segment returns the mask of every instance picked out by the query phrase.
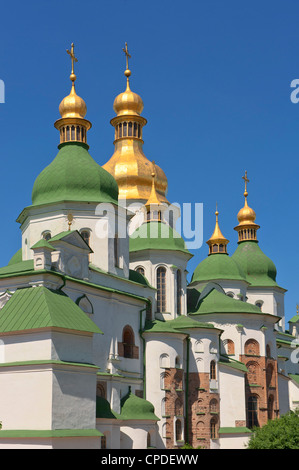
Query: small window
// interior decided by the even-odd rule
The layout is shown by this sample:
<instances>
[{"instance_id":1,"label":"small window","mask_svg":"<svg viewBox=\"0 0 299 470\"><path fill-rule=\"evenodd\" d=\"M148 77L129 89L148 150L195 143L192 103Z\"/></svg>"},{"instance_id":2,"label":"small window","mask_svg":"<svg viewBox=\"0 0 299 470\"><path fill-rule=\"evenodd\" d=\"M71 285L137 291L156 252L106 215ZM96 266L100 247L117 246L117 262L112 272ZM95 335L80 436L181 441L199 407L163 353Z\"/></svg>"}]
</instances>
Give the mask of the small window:
<instances>
[{"instance_id":1,"label":"small window","mask_svg":"<svg viewBox=\"0 0 299 470\"><path fill-rule=\"evenodd\" d=\"M210 422L210 438L212 439L216 439L217 437L217 424L215 419L213 418Z\"/></svg>"},{"instance_id":2,"label":"small window","mask_svg":"<svg viewBox=\"0 0 299 470\"><path fill-rule=\"evenodd\" d=\"M118 238L117 233L114 238L114 260L115 266L119 266L119 261L118 244Z\"/></svg>"},{"instance_id":3,"label":"small window","mask_svg":"<svg viewBox=\"0 0 299 470\"><path fill-rule=\"evenodd\" d=\"M166 268L164 267L159 267L157 270L157 312L165 312L166 310Z\"/></svg>"},{"instance_id":4,"label":"small window","mask_svg":"<svg viewBox=\"0 0 299 470\"><path fill-rule=\"evenodd\" d=\"M262 301L258 301L254 304L262 311L262 307L263 303Z\"/></svg>"},{"instance_id":5,"label":"small window","mask_svg":"<svg viewBox=\"0 0 299 470\"><path fill-rule=\"evenodd\" d=\"M142 275L144 276L145 274L144 268L142 267L138 267L136 268L136 272L137 272Z\"/></svg>"},{"instance_id":6,"label":"small window","mask_svg":"<svg viewBox=\"0 0 299 470\"><path fill-rule=\"evenodd\" d=\"M215 361L211 361L210 366L210 380L215 380L216 378L216 365Z\"/></svg>"},{"instance_id":7,"label":"small window","mask_svg":"<svg viewBox=\"0 0 299 470\"><path fill-rule=\"evenodd\" d=\"M85 242L89 245L90 243L90 231L88 230L82 230L80 233Z\"/></svg>"},{"instance_id":8,"label":"small window","mask_svg":"<svg viewBox=\"0 0 299 470\"><path fill-rule=\"evenodd\" d=\"M127 135L127 124L125 121L123 124L123 136L126 137Z\"/></svg>"},{"instance_id":9,"label":"small window","mask_svg":"<svg viewBox=\"0 0 299 470\"><path fill-rule=\"evenodd\" d=\"M51 238L51 233L50 231L45 231L47 232L43 232L42 236L44 240L45 239L47 241L49 241Z\"/></svg>"},{"instance_id":10,"label":"small window","mask_svg":"<svg viewBox=\"0 0 299 470\"><path fill-rule=\"evenodd\" d=\"M75 126L72 126L71 129L71 140L74 141L75 139Z\"/></svg>"},{"instance_id":11,"label":"small window","mask_svg":"<svg viewBox=\"0 0 299 470\"><path fill-rule=\"evenodd\" d=\"M128 125L128 136L132 136L132 122L129 122Z\"/></svg>"},{"instance_id":12,"label":"small window","mask_svg":"<svg viewBox=\"0 0 299 470\"><path fill-rule=\"evenodd\" d=\"M182 427L181 420L177 419L175 425L175 431L176 441L181 441L182 439Z\"/></svg>"},{"instance_id":13,"label":"small window","mask_svg":"<svg viewBox=\"0 0 299 470\"><path fill-rule=\"evenodd\" d=\"M182 288L181 277L181 271L179 270L177 270L176 276L177 300L177 314L180 315L181 315L182 293L181 292Z\"/></svg>"}]
</instances>

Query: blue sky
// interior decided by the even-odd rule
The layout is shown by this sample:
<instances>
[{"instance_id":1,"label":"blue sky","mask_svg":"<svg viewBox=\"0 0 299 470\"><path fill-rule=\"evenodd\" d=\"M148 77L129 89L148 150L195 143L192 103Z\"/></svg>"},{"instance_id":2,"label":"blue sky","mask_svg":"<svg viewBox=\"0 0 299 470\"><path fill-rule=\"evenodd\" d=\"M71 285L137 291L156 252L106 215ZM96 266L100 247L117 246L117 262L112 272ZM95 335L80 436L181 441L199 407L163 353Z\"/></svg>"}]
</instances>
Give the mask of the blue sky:
<instances>
[{"instance_id":1,"label":"blue sky","mask_svg":"<svg viewBox=\"0 0 299 470\"><path fill-rule=\"evenodd\" d=\"M21 232L15 220L23 208L31 203L31 192L36 176L56 157L59 135L52 123L59 118L58 107L61 99L70 92L70 60L65 51L73 41L78 59L76 91L87 103L87 117L93 124L88 139L91 155L100 164L104 164L113 153L113 129L109 121L114 115L112 107L115 96L125 89L125 60L122 49L127 41L132 58L130 62L132 90L140 94L144 103L143 116L149 121L144 130L144 153L164 169L169 183L168 199L172 202L204 203L204 241L213 233L215 205L217 200L222 233L231 241L227 249L231 255L237 247L237 234L233 229L237 224L237 213L244 203L242 174L247 170L250 181L248 203L257 213L259 247L276 263L278 284L288 290L285 303L287 320L294 315L299 302L298 283L298 201L299 105L291 102L291 81L299 77L298 28L299 4L296 0L277 1L193 0L152 0L148 2L133 0L98 1L32 0L6 2L1 8L2 23L0 33L0 77L5 83L5 104L0 104L1 134L1 176L2 246L0 264L5 265L21 244ZM208 252L205 242L202 248L195 251L189 266L190 274Z\"/></svg>"}]
</instances>

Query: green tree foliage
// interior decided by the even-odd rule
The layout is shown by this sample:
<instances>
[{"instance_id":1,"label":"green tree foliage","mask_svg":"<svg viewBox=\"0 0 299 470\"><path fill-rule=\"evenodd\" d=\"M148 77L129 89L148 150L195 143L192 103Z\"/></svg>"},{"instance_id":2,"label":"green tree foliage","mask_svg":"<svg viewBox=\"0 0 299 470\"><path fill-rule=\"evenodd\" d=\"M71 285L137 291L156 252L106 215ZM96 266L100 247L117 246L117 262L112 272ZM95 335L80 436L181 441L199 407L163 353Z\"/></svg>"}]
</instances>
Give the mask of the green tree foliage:
<instances>
[{"instance_id":1,"label":"green tree foliage","mask_svg":"<svg viewBox=\"0 0 299 470\"><path fill-rule=\"evenodd\" d=\"M291 411L279 418L268 421L267 424L260 428L254 428L252 436L248 444L248 449L299 449L299 407L295 411Z\"/></svg>"}]
</instances>

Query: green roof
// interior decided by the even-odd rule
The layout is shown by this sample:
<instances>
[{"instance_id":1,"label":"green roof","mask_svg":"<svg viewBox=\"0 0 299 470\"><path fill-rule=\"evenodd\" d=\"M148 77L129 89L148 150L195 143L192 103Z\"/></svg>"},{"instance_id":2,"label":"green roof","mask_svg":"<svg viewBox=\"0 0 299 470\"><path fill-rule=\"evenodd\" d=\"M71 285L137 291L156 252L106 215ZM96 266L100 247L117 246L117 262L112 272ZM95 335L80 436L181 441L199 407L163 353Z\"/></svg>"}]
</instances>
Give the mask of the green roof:
<instances>
[{"instance_id":1,"label":"green roof","mask_svg":"<svg viewBox=\"0 0 299 470\"><path fill-rule=\"evenodd\" d=\"M218 432L220 433L218 434L242 434L247 433L245 434L253 433L251 432L253 431L246 427L220 427Z\"/></svg>"},{"instance_id":2,"label":"green roof","mask_svg":"<svg viewBox=\"0 0 299 470\"><path fill-rule=\"evenodd\" d=\"M25 275L26 273L34 271L34 263L33 258L32 260L28 260L14 263L9 263L8 266L7 266L0 268L0 277L4 277L5 275L16 274L23 274Z\"/></svg>"},{"instance_id":3,"label":"green roof","mask_svg":"<svg viewBox=\"0 0 299 470\"><path fill-rule=\"evenodd\" d=\"M192 278L191 283L196 282L201 282L217 280L222 279L233 280L246 281L245 274L236 262L236 261L226 254L216 253L218 254L211 254L200 263L196 268L193 274Z\"/></svg>"},{"instance_id":4,"label":"green roof","mask_svg":"<svg viewBox=\"0 0 299 470\"><path fill-rule=\"evenodd\" d=\"M240 370L240 371L244 372L248 372L248 370L244 363L243 363L232 358L226 355L220 355L219 365L220 364L225 365L234 369Z\"/></svg>"},{"instance_id":5,"label":"green roof","mask_svg":"<svg viewBox=\"0 0 299 470\"><path fill-rule=\"evenodd\" d=\"M297 313L296 315L292 317L289 321L289 323L295 323L299 322L299 316Z\"/></svg>"},{"instance_id":6,"label":"green roof","mask_svg":"<svg viewBox=\"0 0 299 470\"><path fill-rule=\"evenodd\" d=\"M53 251L55 251L55 249L48 241L43 238L40 240L31 247L31 249L42 248L47 248Z\"/></svg>"},{"instance_id":7,"label":"green roof","mask_svg":"<svg viewBox=\"0 0 299 470\"><path fill-rule=\"evenodd\" d=\"M109 403L105 398L97 396L96 399L96 418L109 419L119 419L120 415L112 410Z\"/></svg>"},{"instance_id":8,"label":"green roof","mask_svg":"<svg viewBox=\"0 0 299 470\"><path fill-rule=\"evenodd\" d=\"M58 145L59 151L52 163L45 168L39 175L35 181L32 193L32 202L33 206L64 201L118 203L118 186L113 176L93 160L88 151L88 145L78 142L68 142Z\"/></svg>"},{"instance_id":9,"label":"green roof","mask_svg":"<svg viewBox=\"0 0 299 470\"><path fill-rule=\"evenodd\" d=\"M216 288L212 288L202 299L198 301L197 307L192 309L188 313L192 315L200 315L216 313L242 313L259 314L259 315L263 314L260 309L256 306L252 304L231 298L224 293L219 292Z\"/></svg>"},{"instance_id":10,"label":"green roof","mask_svg":"<svg viewBox=\"0 0 299 470\"><path fill-rule=\"evenodd\" d=\"M147 321L145 324L144 331L154 333L172 333L177 334L179 333L188 334L182 330L198 328L214 328L214 324L204 322L200 322L189 317L185 315L181 315L175 319L169 320L159 320Z\"/></svg>"},{"instance_id":11,"label":"green roof","mask_svg":"<svg viewBox=\"0 0 299 470\"><path fill-rule=\"evenodd\" d=\"M103 436L103 433L95 429L74 429L40 430L21 430L23 429L15 430L5 430L1 429L0 432L0 438L36 438L34 437L43 438L51 438L74 437L98 437Z\"/></svg>"},{"instance_id":12,"label":"green roof","mask_svg":"<svg viewBox=\"0 0 299 470\"><path fill-rule=\"evenodd\" d=\"M192 255L188 250L182 237L173 229L167 224L163 222L153 221L145 222L139 227L135 231L130 238L130 252L133 252L145 250L164 250L179 251L187 254L191 257Z\"/></svg>"},{"instance_id":13,"label":"green roof","mask_svg":"<svg viewBox=\"0 0 299 470\"><path fill-rule=\"evenodd\" d=\"M8 266L14 264L21 262L22 262L22 248L21 248L13 255L8 264Z\"/></svg>"},{"instance_id":14,"label":"green roof","mask_svg":"<svg viewBox=\"0 0 299 470\"><path fill-rule=\"evenodd\" d=\"M50 290L43 286L18 289L0 311L0 333L52 327L95 333L103 333L95 324L67 295L60 292Z\"/></svg>"},{"instance_id":15,"label":"green roof","mask_svg":"<svg viewBox=\"0 0 299 470\"><path fill-rule=\"evenodd\" d=\"M237 262L237 263L244 272L246 277L246 280L253 286L267 287L278 286L276 282L276 276L277 272L274 264L269 257L266 256L260 248L256 241L246 241L239 243L239 244L235 252L232 256L232 259Z\"/></svg>"},{"instance_id":16,"label":"green roof","mask_svg":"<svg viewBox=\"0 0 299 470\"><path fill-rule=\"evenodd\" d=\"M154 414L154 406L148 401L144 399L137 396L131 392L131 388L129 386L129 391L127 395L121 399L121 408L120 419L125 420L152 420L157 421L160 419Z\"/></svg>"}]
</instances>

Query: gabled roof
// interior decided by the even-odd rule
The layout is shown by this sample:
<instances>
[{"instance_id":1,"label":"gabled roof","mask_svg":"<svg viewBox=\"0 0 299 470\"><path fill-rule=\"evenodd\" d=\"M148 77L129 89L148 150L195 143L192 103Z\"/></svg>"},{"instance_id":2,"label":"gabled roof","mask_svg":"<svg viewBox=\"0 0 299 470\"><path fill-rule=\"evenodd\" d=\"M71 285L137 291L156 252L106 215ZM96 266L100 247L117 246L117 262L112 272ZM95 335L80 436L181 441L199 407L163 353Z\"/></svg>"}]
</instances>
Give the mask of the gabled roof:
<instances>
[{"instance_id":1,"label":"gabled roof","mask_svg":"<svg viewBox=\"0 0 299 470\"><path fill-rule=\"evenodd\" d=\"M52 237L49 241L50 245L56 242L62 241L68 243L72 245L89 251L89 252L93 252L90 247L83 238L80 233L76 230L68 230L70 231L65 231L58 234Z\"/></svg>"},{"instance_id":2,"label":"gabled roof","mask_svg":"<svg viewBox=\"0 0 299 470\"><path fill-rule=\"evenodd\" d=\"M159 333L165 333L182 334L187 335L188 333L182 330L201 328L208 329L212 328L216 330L213 324L204 322L200 322L185 315L181 315L175 319L169 320L160 320L148 321L145 325L144 332Z\"/></svg>"},{"instance_id":3,"label":"gabled roof","mask_svg":"<svg viewBox=\"0 0 299 470\"><path fill-rule=\"evenodd\" d=\"M81 331L93 333L103 333L96 324L64 293L50 290L43 286L18 289L0 311L0 333L53 327L71 330Z\"/></svg>"},{"instance_id":4,"label":"gabled roof","mask_svg":"<svg viewBox=\"0 0 299 470\"><path fill-rule=\"evenodd\" d=\"M197 302L197 305L192 308L194 309L187 312L191 315L194 315L218 313L244 313L264 315L264 313L256 306L250 303L239 300L234 299L221 292L217 289L213 287L211 290L207 290L205 295L200 296Z\"/></svg>"}]
</instances>

